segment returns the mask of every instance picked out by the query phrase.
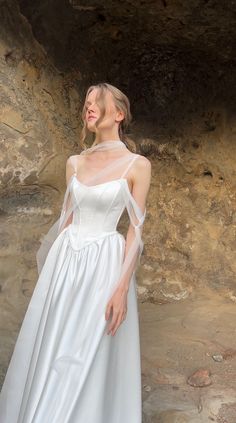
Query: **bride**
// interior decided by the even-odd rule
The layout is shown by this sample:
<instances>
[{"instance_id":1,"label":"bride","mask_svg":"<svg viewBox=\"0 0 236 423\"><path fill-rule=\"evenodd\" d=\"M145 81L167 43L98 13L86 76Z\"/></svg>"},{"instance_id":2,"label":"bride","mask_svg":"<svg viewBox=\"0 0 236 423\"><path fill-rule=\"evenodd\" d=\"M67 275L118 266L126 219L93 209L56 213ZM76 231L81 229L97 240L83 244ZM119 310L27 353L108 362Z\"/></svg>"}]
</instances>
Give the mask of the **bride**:
<instances>
[{"instance_id":1,"label":"bride","mask_svg":"<svg viewBox=\"0 0 236 423\"><path fill-rule=\"evenodd\" d=\"M142 423L140 342L135 273L143 250L142 231L146 213L146 202L151 180L151 163L147 158L129 150L124 132L131 120L130 105L127 96L117 88L105 82L88 87L82 112L83 126L81 139L83 144L89 132L93 133L94 140L91 147L83 149L80 154L71 155L66 162L66 187L60 216L44 236L36 256L39 276L24 318L7 371L0 396L0 423ZM125 238L117 229L117 225L125 209L128 213L129 225Z\"/></svg>"}]
</instances>

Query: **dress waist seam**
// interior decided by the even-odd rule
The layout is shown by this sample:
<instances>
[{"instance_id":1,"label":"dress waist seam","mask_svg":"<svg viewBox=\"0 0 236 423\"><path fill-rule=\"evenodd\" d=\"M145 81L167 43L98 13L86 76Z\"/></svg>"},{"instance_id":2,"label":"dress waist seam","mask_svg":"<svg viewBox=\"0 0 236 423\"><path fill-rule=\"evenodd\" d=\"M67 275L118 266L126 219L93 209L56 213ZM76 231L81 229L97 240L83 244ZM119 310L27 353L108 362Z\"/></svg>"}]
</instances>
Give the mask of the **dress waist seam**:
<instances>
[{"instance_id":1,"label":"dress waist seam","mask_svg":"<svg viewBox=\"0 0 236 423\"><path fill-rule=\"evenodd\" d=\"M71 233L70 229L71 229L69 224L68 230L68 234L70 241L71 248L75 251L79 251L85 248L90 245L90 244L95 243L100 240L108 237L113 235L117 235L123 239L125 242L125 240L122 234L117 230L107 231L100 234L94 235L88 235L80 234L79 231L77 235L79 242L81 239L82 244L79 246L75 248L73 240L73 233Z\"/></svg>"}]
</instances>

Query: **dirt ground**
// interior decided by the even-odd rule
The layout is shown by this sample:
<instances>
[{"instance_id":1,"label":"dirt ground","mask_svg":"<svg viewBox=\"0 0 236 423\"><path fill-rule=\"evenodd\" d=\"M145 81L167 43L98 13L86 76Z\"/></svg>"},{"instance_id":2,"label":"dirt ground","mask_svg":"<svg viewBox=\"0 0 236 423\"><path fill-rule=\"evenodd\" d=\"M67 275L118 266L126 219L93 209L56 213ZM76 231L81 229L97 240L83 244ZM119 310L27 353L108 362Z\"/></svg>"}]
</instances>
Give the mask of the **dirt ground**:
<instances>
[{"instance_id":1,"label":"dirt ground","mask_svg":"<svg viewBox=\"0 0 236 423\"><path fill-rule=\"evenodd\" d=\"M218 294L205 291L204 295L200 292L196 292L189 298L178 302L162 304L156 304L148 302L139 302L140 335L141 341L142 367L143 423L236 423L236 303ZM208 370L210 375L210 385L203 387L194 387L189 385L188 378L200 369ZM1 356L7 358L8 354L4 347L10 343L6 333L6 344L3 333L1 345ZM7 363L3 360L0 375L1 383L3 380ZM12 334L11 342L14 346L16 334Z\"/></svg>"},{"instance_id":2,"label":"dirt ground","mask_svg":"<svg viewBox=\"0 0 236 423\"><path fill-rule=\"evenodd\" d=\"M210 422L225 423L236 423L236 304L230 300L211 292L207 293L196 292L192 297L180 302L164 304L139 303L140 328L142 359L143 413L143 423L206 423ZM208 370L210 374L210 385L202 387L194 387L189 385L187 381L189 376L200 369Z\"/></svg>"}]
</instances>

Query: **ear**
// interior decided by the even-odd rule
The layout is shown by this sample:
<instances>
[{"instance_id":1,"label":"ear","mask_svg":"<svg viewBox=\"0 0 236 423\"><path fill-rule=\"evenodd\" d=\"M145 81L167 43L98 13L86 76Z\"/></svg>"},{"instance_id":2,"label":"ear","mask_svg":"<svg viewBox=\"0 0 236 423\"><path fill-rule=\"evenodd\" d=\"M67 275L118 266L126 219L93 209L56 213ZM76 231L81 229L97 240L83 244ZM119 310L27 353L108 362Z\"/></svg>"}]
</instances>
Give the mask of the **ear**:
<instances>
[{"instance_id":1,"label":"ear","mask_svg":"<svg viewBox=\"0 0 236 423\"><path fill-rule=\"evenodd\" d=\"M117 110L116 115L116 119L114 119L118 122L121 122L124 118L125 116L123 111L119 110Z\"/></svg>"}]
</instances>

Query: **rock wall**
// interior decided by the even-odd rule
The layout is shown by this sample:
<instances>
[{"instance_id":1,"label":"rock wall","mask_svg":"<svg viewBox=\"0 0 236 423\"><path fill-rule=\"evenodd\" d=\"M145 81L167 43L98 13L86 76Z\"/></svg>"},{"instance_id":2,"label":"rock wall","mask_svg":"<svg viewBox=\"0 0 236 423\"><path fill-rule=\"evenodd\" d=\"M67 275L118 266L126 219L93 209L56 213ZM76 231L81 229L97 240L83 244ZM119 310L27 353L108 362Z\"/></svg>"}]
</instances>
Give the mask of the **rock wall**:
<instances>
[{"instance_id":1,"label":"rock wall","mask_svg":"<svg viewBox=\"0 0 236 423\"><path fill-rule=\"evenodd\" d=\"M160 303L184 299L199 292L206 293L210 290L214 290L236 302L235 280L236 244L235 236L236 232L236 194L235 169L236 145L234 140L235 134L235 124L225 117L225 128L222 124L212 132L201 134L195 134L200 126L193 128L193 133L188 138L168 143L163 140L163 144L152 146L157 151L153 166L153 181L149 198L148 215L145 230L146 245L139 279L140 283L139 291L141 299ZM154 144L152 140L143 140L144 145Z\"/></svg>"},{"instance_id":2,"label":"rock wall","mask_svg":"<svg viewBox=\"0 0 236 423\"><path fill-rule=\"evenodd\" d=\"M26 0L1 1L0 64L0 191L1 195L0 214L1 223L0 254L0 312L1 330L7 342L2 355L12 347L37 279L35 255L41 237L57 217L65 188L65 161L68 156L80 151L79 143L81 100L88 85L101 80L110 82L124 90L130 98L134 120L130 135L136 142L138 152L149 157L153 165L152 184L147 206L147 217L143 234L145 245L140 268L137 273L139 300L157 303L181 301L200 292L217 290L232 301L236 301L235 282L236 269L235 264L236 199L235 180L236 164L235 127L235 59L233 54L235 43L235 6L232 2L226 6L217 1L159 2L122 2L116 7L113 2L83 3L74 1L42 2L37 6Z\"/></svg>"},{"instance_id":3,"label":"rock wall","mask_svg":"<svg viewBox=\"0 0 236 423\"><path fill-rule=\"evenodd\" d=\"M65 161L72 151L79 151L78 141L78 132L79 128L78 111L80 107L80 94L75 88L73 79L68 78L57 70L47 54L33 36L29 23L21 13L17 4L13 1L1 2L0 63L0 193L0 298L1 360L4 368L9 357L9 352L12 348L27 306L37 280L36 260L35 256L41 236L53 222L60 208L65 186Z\"/></svg>"}]
</instances>

